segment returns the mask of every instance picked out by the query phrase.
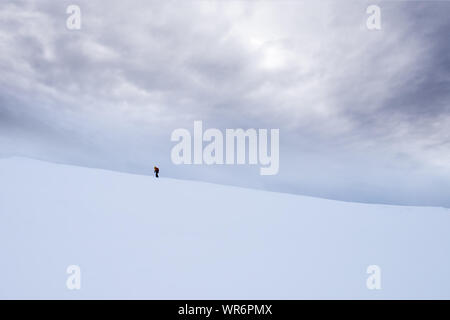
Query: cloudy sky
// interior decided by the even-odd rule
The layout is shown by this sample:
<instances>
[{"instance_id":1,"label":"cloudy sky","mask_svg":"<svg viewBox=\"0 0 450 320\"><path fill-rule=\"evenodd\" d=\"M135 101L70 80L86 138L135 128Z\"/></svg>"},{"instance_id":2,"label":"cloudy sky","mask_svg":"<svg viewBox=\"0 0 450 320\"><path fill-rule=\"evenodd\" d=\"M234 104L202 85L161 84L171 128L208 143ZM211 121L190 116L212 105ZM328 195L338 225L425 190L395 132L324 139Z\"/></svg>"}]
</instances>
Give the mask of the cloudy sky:
<instances>
[{"instance_id":1,"label":"cloudy sky","mask_svg":"<svg viewBox=\"0 0 450 320\"><path fill-rule=\"evenodd\" d=\"M159 165L162 176L197 180L351 201L417 205L450 206L450 2L442 1L262 1L205 1L25 1L16 0L0 2L0 156L20 155L59 162L138 173L151 174L154 164ZM278 176L259 176L259 166L200 166L171 164L170 151L175 144L169 140L172 130L179 128L193 129L193 120L202 120L205 128L280 128L280 168ZM81 30L69 30L66 26L67 6L77 4L81 10ZM381 7L381 30L368 30L366 9L372 3Z\"/></svg>"}]
</instances>

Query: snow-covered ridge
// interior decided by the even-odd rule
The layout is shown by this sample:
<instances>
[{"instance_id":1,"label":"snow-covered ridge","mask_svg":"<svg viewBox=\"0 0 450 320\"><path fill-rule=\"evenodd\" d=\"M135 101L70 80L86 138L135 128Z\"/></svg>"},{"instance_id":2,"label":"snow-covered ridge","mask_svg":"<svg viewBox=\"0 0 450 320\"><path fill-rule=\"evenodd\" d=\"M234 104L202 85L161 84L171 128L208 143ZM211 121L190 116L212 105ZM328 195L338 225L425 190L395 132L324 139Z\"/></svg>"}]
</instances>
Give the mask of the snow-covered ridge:
<instances>
[{"instance_id":1,"label":"snow-covered ridge","mask_svg":"<svg viewBox=\"0 0 450 320\"><path fill-rule=\"evenodd\" d=\"M360 298L450 298L450 232L450 210L444 208L395 206L351 203L204 183L136 175L50 163L22 158L0 158L0 298L77 298L238 299ZM81 290L67 290L66 267L77 264L81 269ZM381 269L381 290L369 290L366 286L368 265L378 265Z\"/></svg>"}]
</instances>

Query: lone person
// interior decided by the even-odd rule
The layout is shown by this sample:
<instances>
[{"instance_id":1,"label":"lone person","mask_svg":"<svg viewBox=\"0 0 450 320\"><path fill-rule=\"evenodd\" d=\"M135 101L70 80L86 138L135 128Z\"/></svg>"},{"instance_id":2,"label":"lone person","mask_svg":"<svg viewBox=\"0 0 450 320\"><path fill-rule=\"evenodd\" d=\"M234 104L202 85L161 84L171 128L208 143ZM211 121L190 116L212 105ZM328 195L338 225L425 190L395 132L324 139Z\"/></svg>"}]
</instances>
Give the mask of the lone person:
<instances>
[{"instance_id":1,"label":"lone person","mask_svg":"<svg viewBox=\"0 0 450 320\"><path fill-rule=\"evenodd\" d=\"M156 178L160 177L158 176L159 172L159 168L155 166L154 169L154 171Z\"/></svg>"}]
</instances>

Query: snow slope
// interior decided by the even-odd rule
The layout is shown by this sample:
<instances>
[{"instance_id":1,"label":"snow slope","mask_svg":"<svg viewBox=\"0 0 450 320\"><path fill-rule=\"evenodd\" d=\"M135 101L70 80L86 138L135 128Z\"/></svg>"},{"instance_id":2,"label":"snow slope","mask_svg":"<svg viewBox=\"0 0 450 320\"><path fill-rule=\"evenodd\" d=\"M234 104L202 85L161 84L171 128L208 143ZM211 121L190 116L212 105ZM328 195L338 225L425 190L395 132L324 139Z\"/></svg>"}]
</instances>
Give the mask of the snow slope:
<instances>
[{"instance_id":1,"label":"snow slope","mask_svg":"<svg viewBox=\"0 0 450 320\"><path fill-rule=\"evenodd\" d=\"M350 203L203 183L129 174L49 163L21 158L0 159L0 298L48 298L77 299L86 298L215 299L388 298L450 298L450 210L443 208L377 205ZM74 264L81 267L81 290L67 290L66 285L66 267ZM368 290L366 286L366 267L373 264L381 267L381 290Z\"/></svg>"}]
</instances>

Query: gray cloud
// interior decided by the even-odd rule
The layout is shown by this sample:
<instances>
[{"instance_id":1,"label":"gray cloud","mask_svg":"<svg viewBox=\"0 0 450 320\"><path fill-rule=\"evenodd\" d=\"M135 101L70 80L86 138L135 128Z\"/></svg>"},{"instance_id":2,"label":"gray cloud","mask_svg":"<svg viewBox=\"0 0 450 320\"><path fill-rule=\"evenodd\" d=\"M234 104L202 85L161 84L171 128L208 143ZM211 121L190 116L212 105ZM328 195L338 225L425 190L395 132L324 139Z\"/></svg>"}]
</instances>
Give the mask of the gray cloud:
<instances>
[{"instance_id":1,"label":"gray cloud","mask_svg":"<svg viewBox=\"0 0 450 320\"><path fill-rule=\"evenodd\" d=\"M67 2L41 1L11 1L0 4L0 144L3 154L18 154L51 160L135 172L149 173L154 163L160 163L165 175L354 201L450 206L450 132L450 74L448 2L382 2L382 31L368 31L365 27L367 2L343 1L298 2L252 1L139 1L77 2L82 10L82 30L68 31L65 26ZM206 127L229 128L281 128L281 173L273 177L260 177L254 167L215 167L173 166L170 161L170 132L179 127L191 128L194 120L203 120Z\"/></svg>"}]
</instances>

